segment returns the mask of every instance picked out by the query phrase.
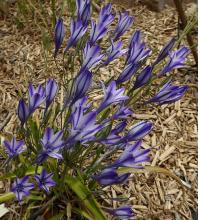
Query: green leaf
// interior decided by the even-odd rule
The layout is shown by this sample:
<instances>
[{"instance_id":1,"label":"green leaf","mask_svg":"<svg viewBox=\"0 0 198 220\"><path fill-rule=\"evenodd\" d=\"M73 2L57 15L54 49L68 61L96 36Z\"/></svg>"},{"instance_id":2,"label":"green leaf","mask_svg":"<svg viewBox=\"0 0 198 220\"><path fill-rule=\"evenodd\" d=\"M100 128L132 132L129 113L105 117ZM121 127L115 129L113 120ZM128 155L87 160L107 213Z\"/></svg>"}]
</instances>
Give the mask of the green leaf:
<instances>
[{"instance_id":1,"label":"green leaf","mask_svg":"<svg viewBox=\"0 0 198 220\"><path fill-rule=\"evenodd\" d=\"M76 178L70 176L66 176L65 179L65 180L67 184L75 193L82 201L82 202L85 206L92 214L93 215L92 219L103 220L105 220L106 219L99 205L88 188L76 177Z\"/></svg>"},{"instance_id":2,"label":"green leaf","mask_svg":"<svg viewBox=\"0 0 198 220\"><path fill-rule=\"evenodd\" d=\"M56 22L56 0L51 0L51 8L52 14L52 18L53 28L55 26Z\"/></svg>"},{"instance_id":3,"label":"green leaf","mask_svg":"<svg viewBox=\"0 0 198 220\"><path fill-rule=\"evenodd\" d=\"M9 179L16 178L16 174L12 172L13 173L9 173L4 175L0 177L0 181L4 180L5 179ZM28 168L28 169L25 173L25 175L30 175L35 174L36 168L37 167L32 167ZM40 174L42 170L42 166L39 166L37 169L37 173Z\"/></svg>"},{"instance_id":4,"label":"green leaf","mask_svg":"<svg viewBox=\"0 0 198 220\"><path fill-rule=\"evenodd\" d=\"M6 193L0 196L0 203L1 203L11 200L15 198L15 194L12 192L8 192L10 193Z\"/></svg>"},{"instance_id":5,"label":"green leaf","mask_svg":"<svg viewBox=\"0 0 198 220\"><path fill-rule=\"evenodd\" d=\"M62 219L63 215L64 217L64 212L62 212L50 218L49 220L58 220Z\"/></svg>"},{"instance_id":6,"label":"green leaf","mask_svg":"<svg viewBox=\"0 0 198 220\"><path fill-rule=\"evenodd\" d=\"M144 169L129 168L125 167L127 168L119 168L118 171L119 174L130 172L135 173L141 173L150 172L163 174L173 178L174 179L183 186L181 179L178 177L173 173L169 170L165 168L163 168L156 166L145 166Z\"/></svg>"},{"instance_id":7,"label":"green leaf","mask_svg":"<svg viewBox=\"0 0 198 220\"><path fill-rule=\"evenodd\" d=\"M31 119L30 121L29 119L29 123L31 134L37 147L37 149L40 145L40 137L41 139L40 129L37 123Z\"/></svg>"},{"instance_id":8,"label":"green leaf","mask_svg":"<svg viewBox=\"0 0 198 220\"><path fill-rule=\"evenodd\" d=\"M32 194L28 196L29 201L30 200L41 201L43 200L43 197L42 196L32 195Z\"/></svg>"},{"instance_id":9,"label":"green leaf","mask_svg":"<svg viewBox=\"0 0 198 220\"><path fill-rule=\"evenodd\" d=\"M93 218L88 215L90 214L88 214L84 211L80 209L76 208L71 209L75 212L73 213L79 214L79 215L84 217L85 218L89 220L93 220Z\"/></svg>"},{"instance_id":10,"label":"green leaf","mask_svg":"<svg viewBox=\"0 0 198 220\"><path fill-rule=\"evenodd\" d=\"M51 42L51 40L49 34L46 32L45 31L42 35L42 41L44 49L48 51L50 50Z\"/></svg>"},{"instance_id":11,"label":"green leaf","mask_svg":"<svg viewBox=\"0 0 198 220\"><path fill-rule=\"evenodd\" d=\"M100 111L100 115L99 113L100 117L98 121L100 122L107 118L109 115L111 111L111 109L112 108L109 107L105 108L101 113Z\"/></svg>"},{"instance_id":12,"label":"green leaf","mask_svg":"<svg viewBox=\"0 0 198 220\"><path fill-rule=\"evenodd\" d=\"M110 133L112 129L112 123L113 125L112 121L111 123L99 132L97 133L96 137L99 139L105 139Z\"/></svg>"}]
</instances>

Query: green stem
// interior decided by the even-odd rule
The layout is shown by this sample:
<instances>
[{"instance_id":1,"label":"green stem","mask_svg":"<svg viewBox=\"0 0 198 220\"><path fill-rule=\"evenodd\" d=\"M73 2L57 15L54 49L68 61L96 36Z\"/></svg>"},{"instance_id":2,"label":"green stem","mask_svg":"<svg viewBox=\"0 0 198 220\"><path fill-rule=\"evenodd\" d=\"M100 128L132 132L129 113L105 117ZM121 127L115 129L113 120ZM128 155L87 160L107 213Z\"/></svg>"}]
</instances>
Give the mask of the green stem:
<instances>
[{"instance_id":1,"label":"green stem","mask_svg":"<svg viewBox=\"0 0 198 220\"><path fill-rule=\"evenodd\" d=\"M15 198L15 194L12 192L8 192L10 193L6 193L0 196L0 204L4 202L8 201Z\"/></svg>"}]
</instances>

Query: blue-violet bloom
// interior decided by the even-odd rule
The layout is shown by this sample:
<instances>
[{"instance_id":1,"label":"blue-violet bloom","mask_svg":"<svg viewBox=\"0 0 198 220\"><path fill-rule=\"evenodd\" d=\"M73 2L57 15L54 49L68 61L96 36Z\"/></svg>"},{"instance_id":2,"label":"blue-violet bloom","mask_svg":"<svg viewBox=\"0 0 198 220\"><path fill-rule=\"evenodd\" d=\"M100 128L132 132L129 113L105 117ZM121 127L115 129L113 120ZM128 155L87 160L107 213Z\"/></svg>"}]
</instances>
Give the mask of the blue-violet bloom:
<instances>
[{"instance_id":1,"label":"blue-violet bloom","mask_svg":"<svg viewBox=\"0 0 198 220\"><path fill-rule=\"evenodd\" d=\"M125 13L119 13L119 18L118 23L116 27L116 28L113 33L114 37L114 39L115 41L119 39L131 26L134 20L134 19L131 15L130 17L128 12L123 12Z\"/></svg>"},{"instance_id":2,"label":"blue-violet bloom","mask_svg":"<svg viewBox=\"0 0 198 220\"><path fill-rule=\"evenodd\" d=\"M80 71L81 72L85 71L86 69L90 70L90 69L95 67L98 63L99 64L104 56L104 54L100 55L100 51L101 49L99 45L91 46L90 43L87 43L84 49L83 54L83 61Z\"/></svg>"},{"instance_id":3,"label":"blue-violet bloom","mask_svg":"<svg viewBox=\"0 0 198 220\"><path fill-rule=\"evenodd\" d=\"M131 145L132 144L127 144L124 151L121 155L110 167L116 167L114 168L123 167L140 168L142 168L142 163L150 160L149 156L148 155L150 151L150 149L145 149L141 148L142 142L142 140L140 140L138 141Z\"/></svg>"},{"instance_id":4,"label":"blue-violet bloom","mask_svg":"<svg viewBox=\"0 0 198 220\"><path fill-rule=\"evenodd\" d=\"M169 55L169 59L170 58L168 62L163 69L158 75L159 76L161 76L168 72L172 71L172 70L177 68L181 68L185 66L184 63L186 60L186 56L188 55L189 51L190 50L186 47L183 47L175 51L170 53Z\"/></svg>"},{"instance_id":5,"label":"blue-violet bloom","mask_svg":"<svg viewBox=\"0 0 198 220\"><path fill-rule=\"evenodd\" d=\"M123 105L122 103L120 106L113 116L113 119L125 119L129 116L133 114L133 113L128 107Z\"/></svg>"},{"instance_id":6,"label":"blue-violet bloom","mask_svg":"<svg viewBox=\"0 0 198 220\"><path fill-rule=\"evenodd\" d=\"M86 25L88 22L90 18L91 14L91 7L90 0L76 0L77 12L76 10L77 18L77 19L82 21L83 25Z\"/></svg>"},{"instance_id":7,"label":"blue-violet bloom","mask_svg":"<svg viewBox=\"0 0 198 220\"><path fill-rule=\"evenodd\" d=\"M108 26L113 22L114 18L114 17L111 12L112 7L113 6L109 3L101 9L99 16L99 18L98 22L97 22L93 20L91 22L90 42L90 44L91 46L95 44L96 42L97 41L104 37L105 35L108 31Z\"/></svg>"},{"instance_id":8,"label":"blue-violet bloom","mask_svg":"<svg viewBox=\"0 0 198 220\"><path fill-rule=\"evenodd\" d=\"M121 136L116 133L114 132L116 131L112 132L105 138L101 138L103 139L99 142L101 143L109 146L115 146L115 145L120 143Z\"/></svg>"},{"instance_id":9,"label":"blue-violet bloom","mask_svg":"<svg viewBox=\"0 0 198 220\"><path fill-rule=\"evenodd\" d=\"M99 16L99 20L98 24L101 25L107 26L111 24L112 23L114 19L114 15L112 13L112 5L113 4L109 3L103 7L100 12Z\"/></svg>"},{"instance_id":10,"label":"blue-violet bloom","mask_svg":"<svg viewBox=\"0 0 198 220\"><path fill-rule=\"evenodd\" d=\"M124 120L122 121L117 124L116 125L112 130L111 132L117 134L121 133L125 128L127 125L127 124L126 120Z\"/></svg>"},{"instance_id":11,"label":"blue-violet bloom","mask_svg":"<svg viewBox=\"0 0 198 220\"><path fill-rule=\"evenodd\" d=\"M22 125L27 121L30 114L29 113L29 109L27 105L23 99L22 98L19 102L17 110L18 116L22 124Z\"/></svg>"},{"instance_id":12,"label":"blue-violet bloom","mask_svg":"<svg viewBox=\"0 0 198 220\"><path fill-rule=\"evenodd\" d=\"M124 101L128 99L128 98L129 97L124 95L125 90L126 89L122 88L116 90L116 83L115 81L111 81L107 87L107 88L104 87L106 86L102 83L104 95L104 98L99 107L97 111L98 112L102 111L104 109L108 106L113 103L118 103Z\"/></svg>"},{"instance_id":13,"label":"blue-violet bloom","mask_svg":"<svg viewBox=\"0 0 198 220\"><path fill-rule=\"evenodd\" d=\"M17 141L15 137L13 137L11 141L9 141L5 140L3 143L4 148L5 146L5 151L9 157L10 158L12 158L20 154L26 150L25 143L23 140Z\"/></svg>"},{"instance_id":14,"label":"blue-violet bloom","mask_svg":"<svg viewBox=\"0 0 198 220\"><path fill-rule=\"evenodd\" d=\"M54 180L52 179L53 175L53 173L47 173L45 169L43 169L41 173L42 174L36 175L34 177L35 179L39 187L39 188L44 190L48 193L50 192L49 189L49 187L55 186L56 184Z\"/></svg>"},{"instance_id":15,"label":"blue-violet bloom","mask_svg":"<svg viewBox=\"0 0 198 220\"><path fill-rule=\"evenodd\" d=\"M138 63L143 60L149 55L150 55L151 51L150 49L146 49L146 46L144 42L141 42L141 35L140 31L136 31L132 37L129 46L129 48L127 60L127 64L134 63Z\"/></svg>"},{"instance_id":16,"label":"blue-violet bloom","mask_svg":"<svg viewBox=\"0 0 198 220\"><path fill-rule=\"evenodd\" d=\"M117 145L115 144L120 143L121 136L118 134L120 133L124 130L127 124L127 122L125 121L121 121L123 122L118 123L111 131L105 139L103 138L101 141L102 144L108 145L112 146L110 145Z\"/></svg>"},{"instance_id":17,"label":"blue-violet bloom","mask_svg":"<svg viewBox=\"0 0 198 220\"><path fill-rule=\"evenodd\" d=\"M160 90L155 96L148 101L148 102L152 102L161 104L165 104L172 103L182 98L187 90L188 88L188 86L181 86L171 85L171 80L169 80Z\"/></svg>"},{"instance_id":18,"label":"blue-violet bloom","mask_svg":"<svg viewBox=\"0 0 198 220\"><path fill-rule=\"evenodd\" d=\"M99 40L105 36L108 30L108 29L103 23L101 24L97 23L93 20L92 19L91 24L90 38L89 42L92 47L98 40Z\"/></svg>"},{"instance_id":19,"label":"blue-violet bloom","mask_svg":"<svg viewBox=\"0 0 198 220\"><path fill-rule=\"evenodd\" d=\"M41 85L40 85L36 88L31 84L30 83L28 88L29 96L29 114L31 114L46 100L46 96L45 91Z\"/></svg>"},{"instance_id":20,"label":"blue-violet bloom","mask_svg":"<svg viewBox=\"0 0 198 220\"><path fill-rule=\"evenodd\" d=\"M91 104L86 101L88 101L88 97L86 96L85 96L81 98L76 101L72 106L72 112L75 112L76 110L76 108L81 108L83 113L84 112L85 112L90 108Z\"/></svg>"},{"instance_id":21,"label":"blue-violet bloom","mask_svg":"<svg viewBox=\"0 0 198 220\"><path fill-rule=\"evenodd\" d=\"M92 111L85 113L85 109L83 107L79 106L75 108L74 113L73 111L70 117L70 120L72 127L70 131L70 135L68 140L67 141L68 143L72 143L71 144L76 142L79 141L82 143L86 143L86 142L95 140L95 134L101 130L104 126L99 124L96 124L96 115L97 115L95 111Z\"/></svg>"},{"instance_id":22,"label":"blue-violet bloom","mask_svg":"<svg viewBox=\"0 0 198 220\"><path fill-rule=\"evenodd\" d=\"M107 58L103 64L103 65L107 65L114 60L120 57L125 54L127 54L125 53L129 50L127 49L122 49L123 44L122 43L121 41L120 41L115 44L114 43L112 39L110 39L111 46L108 48L106 53L107 57Z\"/></svg>"},{"instance_id":23,"label":"blue-violet bloom","mask_svg":"<svg viewBox=\"0 0 198 220\"><path fill-rule=\"evenodd\" d=\"M131 78L137 71L139 67L139 64L137 63L130 63L126 65L122 73L121 73L116 81L117 84L120 84L130 79L131 79Z\"/></svg>"},{"instance_id":24,"label":"blue-violet bloom","mask_svg":"<svg viewBox=\"0 0 198 220\"><path fill-rule=\"evenodd\" d=\"M127 206L123 206L115 209L111 209L105 208L104 210L111 215L117 218L122 219L128 220L134 217L135 217L135 213L132 211L131 207Z\"/></svg>"},{"instance_id":25,"label":"blue-violet bloom","mask_svg":"<svg viewBox=\"0 0 198 220\"><path fill-rule=\"evenodd\" d=\"M166 58L172 49L176 41L177 40L173 37L162 49L159 54L156 60L153 65L155 65L161 61Z\"/></svg>"},{"instance_id":26,"label":"blue-violet bloom","mask_svg":"<svg viewBox=\"0 0 198 220\"><path fill-rule=\"evenodd\" d=\"M147 121L142 121L138 123L137 123L130 128L128 132L125 136L125 138L124 136L122 141L121 139L121 142L125 140L127 142L139 140L141 139L149 133L152 129L152 123Z\"/></svg>"},{"instance_id":27,"label":"blue-violet bloom","mask_svg":"<svg viewBox=\"0 0 198 220\"><path fill-rule=\"evenodd\" d=\"M46 96L46 109L49 107L52 102L53 101L58 89L58 86L56 82L54 81L56 80L49 79L46 83L46 88L45 86L46 92L45 90Z\"/></svg>"},{"instance_id":28,"label":"blue-violet bloom","mask_svg":"<svg viewBox=\"0 0 198 220\"><path fill-rule=\"evenodd\" d=\"M62 18L59 18L56 24L54 32L54 38L55 46L55 50L54 57L56 57L59 49L60 49L62 43L65 35L65 30L63 20Z\"/></svg>"},{"instance_id":29,"label":"blue-violet bloom","mask_svg":"<svg viewBox=\"0 0 198 220\"><path fill-rule=\"evenodd\" d=\"M65 142L62 140L63 132L62 130L57 132L55 135L53 131L51 128L46 128L43 138L41 140L42 149L38 156L37 157L35 161L36 163L40 163L44 161L47 157L51 157L57 159L61 159L63 158L61 154L59 152L61 148L65 145Z\"/></svg>"},{"instance_id":30,"label":"blue-violet bloom","mask_svg":"<svg viewBox=\"0 0 198 220\"><path fill-rule=\"evenodd\" d=\"M22 197L25 196L29 196L29 191L34 188L34 184L28 182L29 178L30 177L26 176L22 178L16 178L13 184L12 185L11 190L14 194L15 193L17 199L20 203L22 201Z\"/></svg>"},{"instance_id":31,"label":"blue-violet bloom","mask_svg":"<svg viewBox=\"0 0 198 220\"><path fill-rule=\"evenodd\" d=\"M124 183L128 178L130 175L130 173L127 173L119 175L117 174L116 169L112 168L107 168L105 169L100 173L94 176L93 175L93 179L95 179L100 185L105 186L111 185Z\"/></svg>"},{"instance_id":32,"label":"blue-violet bloom","mask_svg":"<svg viewBox=\"0 0 198 220\"><path fill-rule=\"evenodd\" d=\"M65 48L65 52L71 47L76 45L80 38L82 38L85 33L86 33L87 29L87 25L83 25L82 21L80 20L71 20L71 24L70 28L71 34L67 44L67 47Z\"/></svg>"},{"instance_id":33,"label":"blue-violet bloom","mask_svg":"<svg viewBox=\"0 0 198 220\"><path fill-rule=\"evenodd\" d=\"M133 89L136 89L141 87L147 84L151 78L152 76L152 70L153 70L151 66L146 66L142 71L137 77L135 82L134 85Z\"/></svg>"},{"instance_id":34,"label":"blue-violet bloom","mask_svg":"<svg viewBox=\"0 0 198 220\"><path fill-rule=\"evenodd\" d=\"M76 78L74 82L73 89L74 89L73 100L72 102L74 103L75 102L79 99L83 97L85 95L89 88L92 82L92 74L89 70L85 69L85 71L79 73L79 74Z\"/></svg>"}]
</instances>

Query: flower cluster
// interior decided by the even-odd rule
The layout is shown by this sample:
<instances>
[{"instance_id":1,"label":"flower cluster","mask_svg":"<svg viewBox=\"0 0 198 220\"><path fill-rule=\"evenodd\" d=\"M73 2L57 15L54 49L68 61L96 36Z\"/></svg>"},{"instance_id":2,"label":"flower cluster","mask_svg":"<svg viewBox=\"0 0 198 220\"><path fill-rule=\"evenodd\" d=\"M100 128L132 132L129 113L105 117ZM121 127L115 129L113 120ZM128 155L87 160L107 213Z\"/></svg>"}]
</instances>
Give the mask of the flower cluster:
<instances>
[{"instance_id":1,"label":"flower cluster","mask_svg":"<svg viewBox=\"0 0 198 220\"><path fill-rule=\"evenodd\" d=\"M31 83L29 86L28 90L29 94L28 101L28 106L22 98L19 102L18 109L18 114L20 121L21 119L22 124L24 124L33 112L40 106L44 103L46 111L52 102L56 94L58 88L57 84L54 80L50 79L46 82L46 85L44 89L41 84L36 89Z\"/></svg>"},{"instance_id":2,"label":"flower cluster","mask_svg":"<svg viewBox=\"0 0 198 220\"><path fill-rule=\"evenodd\" d=\"M173 52L174 38L163 48L153 64L143 66L151 51L143 41L140 31L135 31L130 40L127 48L123 49L123 44L121 40L123 34L130 29L134 19L127 12L118 14L118 24L111 29L111 24L115 22L116 15L112 12L111 4L104 5L101 10L97 21L91 19L91 5L89 0L76 0L76 15L71 21L70 37L64 50L64 56L72 56L68 50L81 50L82 57L72 60L81 64L75 77L70 85L64 85L68 89L63 103L52 105L54 99L59 89L54 79L49 79L44 86L40 85L36 88L30 83L28 90L28 105L24 99L19 100L18 111L18 116L21 123L20 136L22 140L18 140L14 137L11 141L4 141L3 145L10 161L26 161L23 172L17 173L17 177L12 184L11 191L15 193L17 200L22 202L22 198L28 196L33 188L37 186L49 196L55 194L61 196L59 191L70 199L72 192L65 192L69 186L65 187L66 179L71 176L85 183L89 190L94 191L91 185L101 190L106 186L126 183L132 174L128 172L120 173L119 170L124 167L136 169L143 169L144 163L149 161L150 148L145 150L142 143L144 138L152 130L153 124L148 121L132 121L132 126L127 126L129 117L134 115L130 104L133 100L134 90L136 96L142 93L147 85L152 86L153 80L166 77L166 73L183 66L188 51L185 46ZM124 68L119 76L106 82L100 82L100 87L103 92L103 99L95 104L90 95L94 90L92 88L93 74L99 72L101 67L105 68L109 63L121 57L125 60ZM188 86L173 86L170 79L156 94L150 96L146 93L144 103L149 104L155 103L162 104L172 103L180 99L186 92ZM63 19L59 18L55 27L54 33L55 51L54 56L56 60L64 39L65 31ZM129 219L135 216L130 206L122 206L116 209L104 208L105 212L122 219ZM108 36L107 48L101 47L100 42ZM165 62L169 55L169 59L161 71L159 68L159 63ZM33 174L27 174L29 166L34 169ZM36 110L40 112L39 116L34 114ZM118 159L111 159L113 155ZM130 82L125 87L126 81ZM117 152L122 152L120 156Z\"/></svg>"}]
</instances>

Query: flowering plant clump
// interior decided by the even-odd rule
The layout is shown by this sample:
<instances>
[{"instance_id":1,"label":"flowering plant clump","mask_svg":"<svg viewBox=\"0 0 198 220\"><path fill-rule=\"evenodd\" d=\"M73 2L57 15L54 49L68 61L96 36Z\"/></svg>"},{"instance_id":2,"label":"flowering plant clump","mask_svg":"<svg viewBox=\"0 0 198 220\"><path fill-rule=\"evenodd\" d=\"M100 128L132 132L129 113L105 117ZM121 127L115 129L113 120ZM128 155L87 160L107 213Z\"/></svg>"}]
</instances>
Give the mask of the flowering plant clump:
<instances>
[{"instance_id":1,"label":"flowering plant clump","mask_svg":"<svg viewBox=\"0 0 198 220\"><path fill-rule=\"evenodd\" d=\"M133 104L139 101L141 105L162 104L168 104L179 100L186 92L187 86L172 85L172 79L166 74L176 68L183 67L189 50L185 47L173 51L175 39L171 39L151 64L145 66L147 59L151 55L151 51L142 40L140 31L135 31L128 43L127 48L123 48L121 37L131 26L134 20L127 12L121 13L117 17L112 11L112 4L107 4L101 9L97 21L91 19L91 5L89 0L76 0L76 13L71 22L70 36L65 47L62 71L70 71L74 76L72 80L64 77L65 97L63 103L53 101L58 94L58 83L53 79L48 79L44 85L33 86L31 83L28 88L28 95L19 101L18 108L18 116L21 126L16 136L10 140L4 140L3 145L7 159L4 165L8 172L3 178L11 178L11 193L7 196L0 197L0 202L15 197L20 204L27 204L30 208L25 214L33 219L47 210L53 209L56 202L60 217L68 216L64 206L71 207L72 216L78 215L86 219L93 219L102 220L107 218L104 212L121 219L129 219L135 217L131 205L126 202L116 209L107 206L103 198L110 199L105 192L105 188L115 184L126 184L132 174L124 168L144 169L145 162L149 161L149 150L142 147L143 138L152 130L152 123L148 121L133 121ZM105 82L96 83L100 69L108 66L108 64L121 57L124 61L123 70L118 77L109 79ZM54 35L55 49L54 56L56 60L65 37L66 32L62 18L59 18L55 26ZM101 89L104 93L101 101L94 102L92 95ZM156 85L155 81L161 81L160 88L154 93L153 85ZM34 214L29 210L34 206L40 207Z\"/></svg>"}]
</instances>

